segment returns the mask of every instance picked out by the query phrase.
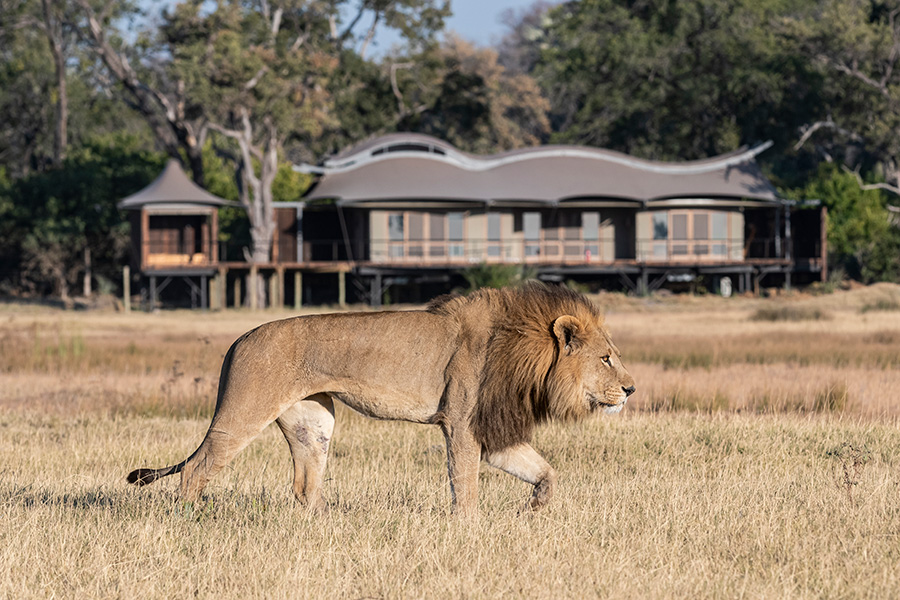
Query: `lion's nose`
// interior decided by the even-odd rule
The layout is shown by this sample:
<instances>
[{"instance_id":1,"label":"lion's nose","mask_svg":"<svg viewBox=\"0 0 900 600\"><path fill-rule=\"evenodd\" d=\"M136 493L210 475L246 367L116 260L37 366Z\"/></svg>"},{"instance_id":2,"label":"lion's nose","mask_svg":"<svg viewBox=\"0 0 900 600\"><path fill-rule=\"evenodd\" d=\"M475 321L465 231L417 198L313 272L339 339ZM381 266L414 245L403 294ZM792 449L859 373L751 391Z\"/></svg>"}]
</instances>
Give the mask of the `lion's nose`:
<instances>
[{"instance_id":1,"label":"lion's nose","mask_svg":"<svg viewBox=\"0 0 900 600\"><path fill-rule=\"evenodd\" d=\"M634 393L636 389L634 385L631 386L622 388L625 393L627 397Z\"/></svg>"}]
</instances>

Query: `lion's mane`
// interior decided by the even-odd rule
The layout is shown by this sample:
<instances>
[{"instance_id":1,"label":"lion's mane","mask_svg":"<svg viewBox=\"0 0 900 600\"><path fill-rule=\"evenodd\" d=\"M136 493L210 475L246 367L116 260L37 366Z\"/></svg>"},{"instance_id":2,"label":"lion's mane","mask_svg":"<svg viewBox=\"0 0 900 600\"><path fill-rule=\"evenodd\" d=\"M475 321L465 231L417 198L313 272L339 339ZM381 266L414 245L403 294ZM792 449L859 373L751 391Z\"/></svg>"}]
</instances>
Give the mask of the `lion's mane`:
<instances>
[{"instance_id":1,"label":"lion's mane","mask_svg":"<svg viewBox=\"0 0 900 600\"><path fill-rule=\"evenodd\" d=\"M444 296L433 301L428 308L430 312L449 315L459 311L480 307L489 312L490 332L487 344L485 364L480 377L479 400L471 416L473 431L488 453L529 440L536 424L552 418L568 420L584 416L589 409L576 392L580 384L581 368L552 369L558 358L560 345L554 333L554 322L561 315L572 315L586 326L571 343L578 344L590 343L590 336L607 335L603 327L603 320L598 308L580 294L562 286L550 286L533 281L517 288L483 289L465 297Z\"/></svg>"}]
</instances>

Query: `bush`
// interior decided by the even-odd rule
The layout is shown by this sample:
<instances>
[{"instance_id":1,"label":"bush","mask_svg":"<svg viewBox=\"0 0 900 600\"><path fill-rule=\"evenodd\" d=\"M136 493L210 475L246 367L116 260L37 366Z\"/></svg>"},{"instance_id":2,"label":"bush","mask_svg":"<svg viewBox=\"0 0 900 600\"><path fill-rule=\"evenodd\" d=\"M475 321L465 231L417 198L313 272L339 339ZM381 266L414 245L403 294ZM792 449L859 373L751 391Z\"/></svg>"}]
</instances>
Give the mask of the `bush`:
<instances>
[{"instance_id":1,"label":"bush","mask_svg":"<svg viewBox=\"0 0 900 600\"><path fill-rule=\"evenodd\" d=\"M811 307L788 305L765 307L758 310L751 316L751 320L756 321L783 322L792 322L812 320L827 320L831 318L831 315L822 309Z\"/></svg>"}]
</instances>

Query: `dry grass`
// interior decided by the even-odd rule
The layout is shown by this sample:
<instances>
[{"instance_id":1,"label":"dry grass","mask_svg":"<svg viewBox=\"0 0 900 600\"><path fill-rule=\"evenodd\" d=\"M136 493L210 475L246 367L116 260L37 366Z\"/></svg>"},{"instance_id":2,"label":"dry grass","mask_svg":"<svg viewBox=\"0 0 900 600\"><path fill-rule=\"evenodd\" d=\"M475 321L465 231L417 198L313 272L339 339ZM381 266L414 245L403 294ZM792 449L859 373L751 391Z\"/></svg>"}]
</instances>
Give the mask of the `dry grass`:
<instances>
[{"instance_id":1,"label":"dry grass","mask_svg":"<svg viewBox=\"0 0 900 600\"><path fill-rule=\"evenodd\" d=\"M296 506L289 491L290 460L278 429L270 428L212 483L203 502L188 506L174 499L175 478L139 490L125 486L124 476L132 467L171 465L197 446L208 424L220 361L232 340L249 327L278 316L264 313L117 315L0 306L0 597L218 597L422 597L821 598L884 598L900 596L900 363L900 313L860 308L876 301L856 290L843 296L789 300L830 312L829 321L752 322L761 301L708 299L638 303L621 299L607 318L640 389L624 414L571 426L556 424L540 429L534 444L560 472L560 491L546 512L524 517L517 514L530 492L524 483L485 467L481 479L481 520L471 525L451 518L442 439L436 428L368 420L341 409L324 489L333 510L325 517L310 516Z\"/></svg>"}]
</instances>

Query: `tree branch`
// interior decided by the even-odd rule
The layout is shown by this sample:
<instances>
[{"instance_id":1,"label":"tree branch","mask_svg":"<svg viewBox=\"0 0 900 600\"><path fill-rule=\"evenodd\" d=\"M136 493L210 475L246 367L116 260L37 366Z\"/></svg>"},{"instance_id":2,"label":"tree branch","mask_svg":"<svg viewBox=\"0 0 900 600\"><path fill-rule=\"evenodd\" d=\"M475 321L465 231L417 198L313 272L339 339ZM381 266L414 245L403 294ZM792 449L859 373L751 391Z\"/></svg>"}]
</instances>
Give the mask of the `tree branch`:
<instances>
[{"instance_id":1,"label":"tree branch","mask_svg":"<svg viewBox=\"0 0 900 600\"><path fill-rule=\"evenodd\" d=\"M369 45L373 38L376 30L377 25L379 21L380 14L376 13L375 17L371 26L368 31L363 44L360 50L360 58L365 60L365 57L368 45Z\"/></svg>"},{"instance_id":2,"label":"tree branch","mask_svg":"<svg viewBox=\"0 0 900 600\"><path fill-rule=\"evenodd\" d=\"M794 151L799 150L817 130L824 128L831 129L849 138L854 141L862 142L864 138L855 132L840 127L829 117L825 120L806 125L800 128L802 135L799 141L793 147Z\"/></svg>"},{"instance_id":3,"label":"tree branch","mask_svg":"<svg viewBox=\"0 0 900 600\"><path fill-rule=\"evenodd\" d=\"M877 81L868 75L859 70L856 64L849 65L831 58L825 55L819 55L818 59L831 66L837 70L858 80L875 89L882 96L889 100L892 98L886 84L886 79L882 82Z\"/></svg>"},{"instance_id":4,"label":"tree branch","mask_svg":"<svg viewBox=\"0 0 900 600\"><path fill-rule=\"evenodd\" d=\"M364 14L365 8L365 3L360 1L360 7L357 13L353 19L339 36L335 36L339 41L343 42L351 35L352 31ZM336 32L336 27L333 31L333 37ZM378 13L376 11L376 21L378 17Z\"/></svg>"},{"instance_id":5,"label":"tree branch","mask_svg":"<svg viewBox=\"0 0 900 600\"><path fill-rule=\"evenodd\" d=\"M849 169L845 164L841 168L846 172L853 175L856 179L860 188L865 191L878 189L886 191L894 194L900 196L900 187L895 186L887 183L883 183L865 184L862 179L858 171Z\"/></svg>"}]
</instances>

